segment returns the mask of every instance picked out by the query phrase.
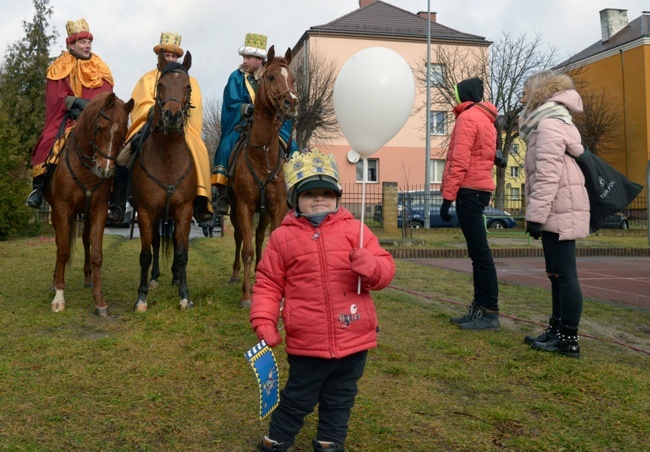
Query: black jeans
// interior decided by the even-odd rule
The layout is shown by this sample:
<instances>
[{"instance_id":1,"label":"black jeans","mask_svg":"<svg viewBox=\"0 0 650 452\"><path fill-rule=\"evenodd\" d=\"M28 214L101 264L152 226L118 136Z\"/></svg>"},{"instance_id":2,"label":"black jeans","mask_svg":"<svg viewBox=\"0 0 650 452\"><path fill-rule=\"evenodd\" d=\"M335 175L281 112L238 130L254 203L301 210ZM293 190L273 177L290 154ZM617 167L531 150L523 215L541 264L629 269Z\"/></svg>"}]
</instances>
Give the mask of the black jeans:
<instances>
[{"instance_id":1,"label":"black jeans","mask_svg":"<svg viewBox=\"0 0 650 452\"><path fill-rule=\"evenodd\" d=\"M579 326L582 311L583 299L578 277L576 261L576 240L559 240L559 234L542 230L542 242L547 274L551 282L552 296L552 316L561 320L561 325L575 328Z\"/></svg>"},{"instance_id":2,"label":"black jeans","mask_svg":"<svg viewBox=\"0 0 650 452\"><path fill-rule=\"evenodd\" d=\"M498 311L498 280L492 254L488 244L486 227L483 212L485 207L489 204L492 193L467 189L459 189L456 201L456 211L462 232L465 238L469 255L472 261L474 290L474 301L477 305L490 310Z\"/></svg>"},{"instance_id":3,"label":"black jeans","mask_svg":"<svg viewBox=\"0 0 650 452\"><path fill-rule=\"evenodd\" d=\"M312 412L318 402L318 425L317 440L345 444L351 411L358 391L357 383L363 374L367 356L367 350L339 359L326 359L292 355L288 355L289 375L286 385L281 392L279 405L272 414L269 431L269 438L292 446L295 437L304 424L304 417Z\"/></svg>"}]
</instances>

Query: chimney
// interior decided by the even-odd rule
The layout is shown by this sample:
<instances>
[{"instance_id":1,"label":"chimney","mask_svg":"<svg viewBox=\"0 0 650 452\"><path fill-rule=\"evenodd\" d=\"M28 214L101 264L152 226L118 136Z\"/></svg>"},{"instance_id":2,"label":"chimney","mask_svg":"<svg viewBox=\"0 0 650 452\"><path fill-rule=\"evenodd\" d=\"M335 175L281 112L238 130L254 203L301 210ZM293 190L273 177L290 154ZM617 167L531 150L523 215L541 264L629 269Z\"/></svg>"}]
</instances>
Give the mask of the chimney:
<instances>
[{"instance_id":1,"label":"chimney","mask_svg":"<svg viewBox=\"0 0 650 452\"><path fill-rule=\"evenodd\" d=\"M435 12L431 12L429 17L430 17L431 22L435 23L436 21L436 17L437 13ZM418 11L418 16L423 18L426 19L427 17L427 12L425 11L420 11L419 13Z\"/></svg>"},{"instance_id":2,"label":"chimney","mask_svg":"<svg viewBox=\"0 0 650 452\"><path fill-rule=\"evenodd\" d=\"M600 11L601 32L602 36L602 42L606 42L613 36L628 25L627 10L623 9L604 9Z\"/></svg>"},{"instance_id":3,"label":"chimney","mask_svg":"<svg viewBox=\"0 0 650 452\"><path fill-rule=\"evenodd\" d=\"M377 0L359 0L359 8L362 8L371 4L375 2Z\"/></svg>"}]
</instances>

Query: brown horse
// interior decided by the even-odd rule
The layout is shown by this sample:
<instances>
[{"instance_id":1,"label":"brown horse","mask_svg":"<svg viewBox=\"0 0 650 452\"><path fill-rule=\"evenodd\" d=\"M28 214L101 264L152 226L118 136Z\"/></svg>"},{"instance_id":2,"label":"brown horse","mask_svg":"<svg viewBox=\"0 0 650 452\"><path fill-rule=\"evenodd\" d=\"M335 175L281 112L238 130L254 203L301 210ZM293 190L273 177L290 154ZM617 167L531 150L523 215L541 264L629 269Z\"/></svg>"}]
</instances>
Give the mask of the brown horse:
<instances>
[{"instance_id":1,"label":"brown horse","mask_svg":"<svg viewBox=\"0 0 650 452\"><path fill-rule=\"evenodd\" d=\"M59 162L44 192L45 198L52 207L52 223L56 233L57 256L53 282L55 293L51 306L53 312L63 311L65 307L64 291L65 287L65 268L69 260L74 238L74 222L76 214L83 214L85 219L82 237L85 255L84 271L86 288L92 286L95 305L95 314L106 317L109 313L109 309L103 297L101 281L101 268L103 260L102 241L108 210L108 201L111 190L111 179L114 173L115 160L124 141L127 129L128 115L133 107L133 99L126 104L113 93L100 93L88 104L79 117L75 126L69 134L59 156Z\"/></svg>"},{"instance_id":2,"label":"brown horse","mask_svg":"<svg viewBox=\"0 0 650 452\"><path fill-rule=\"evenodd\" d=\"M161 236L159 224L162 219L164 232L162 236L164 252L168 252L173 241L172 285L177 283L181 309L194 307L189 298L186 274L193 203L196 192L197 178L192 156L185 140L184 130L190 111L191 86L188 71L192 65L191 53L187 52L182 64L174 62L168 63L160 53L157 66L162 69L156 88L153 123L149 136L145 139L139 156L134 163L131 179L133 203L136 208L141 241L140 265L141 269L139 290L135 308L136 312L146 312L148 288L157 288L159 273L159 255ZM151 279L148 284L148 272L153 260Z\"/></svg>"},{"instance_id":3,"label":"brown horse","mask_svg":"<svg viewBox=\"0 0 650 452\"><path fill-rule=\"evenodd\" d=\"M240 307L250 307L251 287L250 280L252 263L255 256L255 270L261 258L266 229L271 224L271 231L278 227L287 212L287 203L285 181L282 165L284 154L279 145L279 132L284 120L297 116L298 100L296 90L294 86L295 78L289 68L292 58L291 49L287 49L284 58L275 56L274 45L268 51L268 59L263 69L258 92L256 97L251 129L234 163L234 174L229 192L231 203L231 220L233 224L236 247L236 253L230 282L238 281L241 267L240 254L244 264L244 274ZM253 219L255 212L259 212L259 220L255 235L255 255L252 244Z\"/></svg>"}]
</instances>

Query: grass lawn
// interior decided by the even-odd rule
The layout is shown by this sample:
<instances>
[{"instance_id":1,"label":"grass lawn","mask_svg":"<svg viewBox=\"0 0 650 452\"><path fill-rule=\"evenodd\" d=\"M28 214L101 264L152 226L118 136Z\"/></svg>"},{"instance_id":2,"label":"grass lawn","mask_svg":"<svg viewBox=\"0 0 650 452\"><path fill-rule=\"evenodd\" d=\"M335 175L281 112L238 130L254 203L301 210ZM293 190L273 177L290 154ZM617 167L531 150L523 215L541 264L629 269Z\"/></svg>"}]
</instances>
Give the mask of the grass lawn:
<instances>
[{"instance_id":1,"label":"grass lawn","mask_svg":"<svg viewBox=\"0 0 650 452\"><path fill-rule=\"evenodd\" d=\"M171 287L170 262L163 263L160 289L149 294L149 313L133 313L139 279L139 241L105 235L103 285L112 316L95 318L90 290L83 287L83 250L79 239L71 267L67 270L66 312L50 313L50 287L56 248L51 236L0 242L3 282L0 293L0 444L2 450L250 451L267 430L268 420L257 422L258 396L254 377L242 354L258 341L248 323L248 311L238 308L240 286L227 284L235 245L231 238L195 239L191 243L188 277L194 310L179 312L177 290ZM463 332L449 322L449 315L461 313L472 298L470 275L398 260L398 273L390 288L374 294L380 320L379 347L371 351L350 424L347 451L518 450L647 451L650 440L650 355L600 339L624 342L650 352L650 314L586 299L581 331L599 339L581 339L583 359L575 360L533 351L523 343L523 335L540 332L549 312L549 291L500 282L502 312L531 322L502 318L502 332ZM462 246L461 230L444 233L435 230L425 246ZM309 451L317 419L311 414L296 441L296 450ZM276 348L282 385L287 371L283 345ZM628 239L594 237L603 246L633 246L614 244ZM642 248L645 235L634 240Z\"/></svg>"}]
</instances>

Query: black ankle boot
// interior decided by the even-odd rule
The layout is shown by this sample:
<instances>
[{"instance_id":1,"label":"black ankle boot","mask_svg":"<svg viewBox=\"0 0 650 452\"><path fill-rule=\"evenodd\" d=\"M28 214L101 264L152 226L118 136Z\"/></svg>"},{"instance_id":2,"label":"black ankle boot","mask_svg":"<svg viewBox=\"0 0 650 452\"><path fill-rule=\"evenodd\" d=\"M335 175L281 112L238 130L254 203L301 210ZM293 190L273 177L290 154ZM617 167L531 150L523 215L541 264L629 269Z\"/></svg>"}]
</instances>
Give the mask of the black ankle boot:
<instances>
[{"instance_id":1,"label":"black ankle boot","mask_svg":"<svg viewBox=\"0 0 650 452\"><path fill-rule=\"evenodd\" d=\"M524 342L531 345L535 342L547 342L552 339L555 338L558 332L560 320L553 317L549 318L549 319L549 324L545 330L542 334L536 337L532 336L525 336Z\"/></svg>"},{"instance_id":2,"label":"black ankle boot","mask_svg":"<svg viewBox=\"0 0 650 452\"><path fill-rule=\"evenodd\" d=\"M342 452L345 450L343 445L339 444L340 443L333 442L319 441L315 439L312 439L313 451L316 452Z\"/></svg>"},{"instance_id":3,"label":"black ankle boot","mask_svg":"<svg viewBox=\"0 0 650 452\"><path fill-rule=\"evenodd\" d=\"M454 317L450 318L450 323L460 324L468 322L472 320L473 319L475 310L479 307L476 302L477 301L472 301L472 302L468 309L468 313L462 316L458 317Z\"/></svg>"},{"instance_id":4,"label":"black ankle boot","mask_svg":"<svg viewBox=\"0 0 650 452\"><path fill-rule=\"evenodd\" d=\"M274 451L281 452L288 451L290 446L286 444L275 441L271 439L266 436L265 435L257 446L257 450L264 452L276 452Z\"/></svg>"},{"instance_id":5,"label":"black ankle boot","mask_svg":"<svg viewBox=\"0 0 650 452\"><path fill-rule=\"evenodd\" d=\"M556 337L546 342L535 342L531 345L534 349L547 352L557 353L561 355L573 358L580 358L580 348L578 342L578 327L570 327L560 326L559 330Z\"/></svg>"},{"instance_id":6,"label":"black ankle boot","mask_svg":"<svg viewBox=\"0 0 650 452\"><path fill-rule=\"evenodd\" d=\"M227 186L220 184L216 184L217 190L217 194L215 199L213 199L213 206L216 214L223 215L229 215L229 202L227 194Z\"/></svg>"},{"instance_id":7,"label":"black ankle boot","mask_svg":"<svg viewBox=\"0 0 650 452\"><path fill-rule=\"evenodd\" d=\"M208 201L207 197L203 196L196 196L194 203L194 210L193 214L197 222L202 222L207 221L211 219L213 215L209 210L207 206Z\"/></svg>"},{"instance_id":8,"label":"black ankle boot","mask_svg":"<svg viewBox=\"0 0 650 452\"><path fill-rule=\"evenodd\" d=\"M129 172L127 167L116 165L112 193L109 201L108 214L108 221L112 223L122 223L126 209L126 205L128 194L128 180Z\"/></svg>"},{"instance_id":9,"label":"black ankle boot","mask_svg":"<svg viewBox=\"0 0 650 452\"><path fill-rule=\"evenodd\" d=\"M31 208L38 209L41 207L43 200L42 188L44 184L45 180L45 174L43 174L34 177L32 182L33 190L29 195L26 201L26 206Z\"/></svg>"}]
</instances>

